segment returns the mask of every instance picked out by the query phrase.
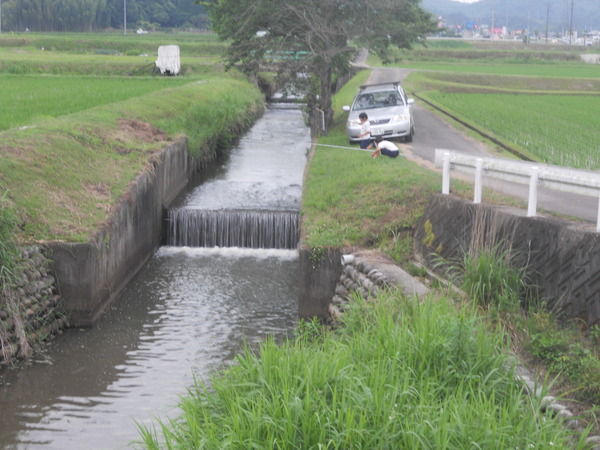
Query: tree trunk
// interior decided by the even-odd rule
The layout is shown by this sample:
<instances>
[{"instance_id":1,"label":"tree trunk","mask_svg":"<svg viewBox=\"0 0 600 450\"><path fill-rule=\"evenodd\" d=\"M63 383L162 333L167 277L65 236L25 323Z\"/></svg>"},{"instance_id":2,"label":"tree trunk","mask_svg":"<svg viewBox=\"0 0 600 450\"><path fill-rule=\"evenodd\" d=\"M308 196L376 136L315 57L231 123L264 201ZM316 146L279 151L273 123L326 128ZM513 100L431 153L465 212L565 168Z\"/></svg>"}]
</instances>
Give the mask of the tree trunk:
<instances>
[{"instance_id":1,"label":"tree trunk","mask_svg":"<svg viewBox=\"0 0 600 450\"><path fill-rule=\"evenodd\" d=\"M327 62L320 67L319 66L320 86L320 108L323 112L324 116L324 128L323 133L327 133L333 121L332 98L332 71L330 63Z\"/></svg>"}]
</instances>

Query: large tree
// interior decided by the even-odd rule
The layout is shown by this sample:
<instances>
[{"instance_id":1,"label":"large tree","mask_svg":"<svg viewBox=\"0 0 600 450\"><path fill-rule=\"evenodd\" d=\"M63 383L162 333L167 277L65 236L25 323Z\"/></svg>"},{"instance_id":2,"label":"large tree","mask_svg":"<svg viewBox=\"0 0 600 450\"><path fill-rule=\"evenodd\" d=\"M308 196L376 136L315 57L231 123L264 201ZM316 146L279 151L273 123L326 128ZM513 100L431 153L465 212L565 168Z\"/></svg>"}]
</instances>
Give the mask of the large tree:
<instances>
[{"instance_id":1,"label":"large tree","mask_svg":"<svg viewBox=\"0 0 600 450\"><path fill-rule=\"evenodd\" d=\"M235 65L247 72L256 72L267 61L278 55L295 55L300 50L302 57L277 58L280 73L293 73L300 70L308 72L312 89L308 97L309 109L324 111L326 127L330 124L333 117L331 102L333 76L347 73L358 48L364 47L377 53L385 62L389 60L390 47L409 48L435 29L436 25L430 14L420 7L420 0L199 0L208 9L213 30L223 39L231 42L227 56L229 65Z\"/></svg>"}]
</instances>

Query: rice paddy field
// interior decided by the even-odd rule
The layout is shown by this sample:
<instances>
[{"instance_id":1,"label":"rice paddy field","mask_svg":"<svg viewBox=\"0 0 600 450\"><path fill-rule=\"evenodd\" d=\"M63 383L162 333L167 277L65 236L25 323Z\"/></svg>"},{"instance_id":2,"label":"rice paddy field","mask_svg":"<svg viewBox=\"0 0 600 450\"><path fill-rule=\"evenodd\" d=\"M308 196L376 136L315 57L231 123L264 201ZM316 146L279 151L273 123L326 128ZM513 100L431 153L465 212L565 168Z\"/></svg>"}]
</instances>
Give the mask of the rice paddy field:
<instances>
[{"instance_id":1,"label":"rice paddy field","mask_svg":"<svg viewBox=\"0 0 600 450\"><path fill-rule=\"evenodd\" d=\"M0 131L23 126L40 119L54 118L98 106L121 101L163 89L179 86L191 82L185 78L146 77L101 77L79 76L70 75L66 76L14 75L0 74L0 127Z\"/></svg>"},{"instance_id":2,"label":"rice paddy field","mask_svg":"<svg viewBox=\"0 0 600 450\"><path fill-rule=\"evenodd\" d=\"M36 120L59 117L102 105L118 102L164 89L176 87L215 73L221 72L220 59L225 47L213 34L176 33L153 33L145 35L109 33L61 33L47 34L27 33L15 34L0 34L0 131L29 125ZM177 44L180 48L182 70L178 77L163 77L154 69L159 45Z\"/></svg>"},{"instance_id":3,"label":"rice paddy field","mask_svg":"<svg viewBox=\"0 0 600 450\"><path fill-rule=\"evenodd\" d=\"M502 94L490 93L459 93L437 92L428 95L429 99L458 115L467 119L479 128L487 130L510 146L518 149L542 162L562 166L593 170L600 170L600 129L597 125L600 114L600 95L589 96L561 94L553 95Z\"/></svg>"},{"instance_id":4,"label":"rice paddy field","mask_svg":"<svg viewBox=\"0 0 600 450\"><path fill-rule=\"evenodd\" d=\"M470 65L461 65L457 63L437 65L438 70L433 71L435 66L428 63L414 66L428 71L417 70L410 75L406 83L408 90L428 100L455 116L494 137L505 144L543 163L592 170L600 170L600 130L597 126L597 118L600 114L600 65L570 62L541 65L490 64Z\"/></svg>"}]
</instances>

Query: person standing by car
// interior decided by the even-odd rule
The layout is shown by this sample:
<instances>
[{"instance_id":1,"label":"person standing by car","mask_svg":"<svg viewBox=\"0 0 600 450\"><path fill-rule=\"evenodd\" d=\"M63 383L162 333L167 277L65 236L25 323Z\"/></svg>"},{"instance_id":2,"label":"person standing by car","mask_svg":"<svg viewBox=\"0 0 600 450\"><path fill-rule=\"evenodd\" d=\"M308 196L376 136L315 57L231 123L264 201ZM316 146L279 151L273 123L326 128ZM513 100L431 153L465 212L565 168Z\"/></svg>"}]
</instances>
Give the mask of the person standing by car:
<instances>
[{"instance_id":1,"label":"person standing by car","mask_svg":"<svg viewBox=\"0 0 600 450\"><path fill-rule=\"evenodd\" d=\"M359 114L359 119L361 124L361 128L360 133L358 136L360 139L360 143L361 149L367 149L372 142L371 137L371 130L370 123L368 119L368 115L364 112Z\"/></svg>"},{"instance_id":2,"label":"person standing by car","mask_svg":"<svg viewBox=\"0 0 600 450\"><path fill-rule=\"evenodd\" d=\"M371 154L372 158L377 158L381 154L388 156L392 158L399 156L399 150L397 146L393 143L389 141L384 140L379 136L375 138L376 146L375 151ZM372 144L367 147L368 149L372 147Z\"/></svg>"}]
</instances>

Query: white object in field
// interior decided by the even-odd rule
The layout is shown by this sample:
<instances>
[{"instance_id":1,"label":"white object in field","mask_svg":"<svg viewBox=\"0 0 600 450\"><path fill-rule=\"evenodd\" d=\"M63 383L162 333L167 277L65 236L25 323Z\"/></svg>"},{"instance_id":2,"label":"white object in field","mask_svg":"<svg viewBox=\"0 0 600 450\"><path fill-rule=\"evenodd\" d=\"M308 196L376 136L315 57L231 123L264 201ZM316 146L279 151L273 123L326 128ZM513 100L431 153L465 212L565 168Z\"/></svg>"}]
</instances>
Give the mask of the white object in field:
<instances>
[{"instance_id":1,"label":"white object in field","mask_svg":"<svg viewBox=\"0 0 600 450\"><path fill-rule=\"evenodd\" d=\"M163 75L177 75L180 70L180 53L178 45L167 45L163 46L159 46L158 51L158 57L156 61L156 65L157 67Z\"/></svg>"}]
</instances>

